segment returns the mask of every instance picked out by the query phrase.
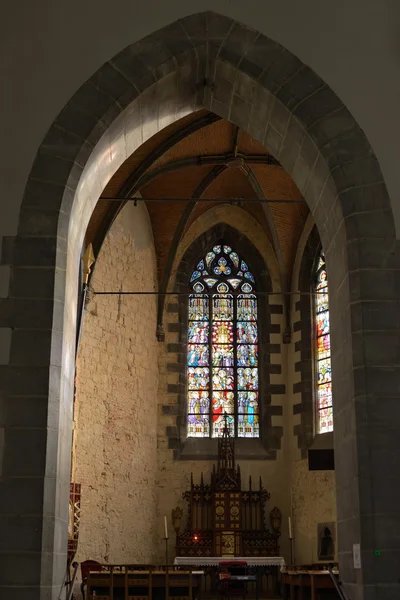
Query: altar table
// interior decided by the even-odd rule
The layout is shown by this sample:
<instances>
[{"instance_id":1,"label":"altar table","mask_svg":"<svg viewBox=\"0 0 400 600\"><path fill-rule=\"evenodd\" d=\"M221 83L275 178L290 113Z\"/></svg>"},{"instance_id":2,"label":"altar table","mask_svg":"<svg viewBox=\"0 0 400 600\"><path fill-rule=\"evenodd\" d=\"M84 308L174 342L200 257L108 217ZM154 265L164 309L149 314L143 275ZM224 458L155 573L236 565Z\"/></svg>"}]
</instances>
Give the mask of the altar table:
<instances>
[{"instance_id":1,"label":"altar table","mask_svg":"<svg viewBox=\"0 0 400 600\"><path fill-rule=\"evenodd\" d=\"M261 557L220 557L222 556L214 557L189 557L176 557L174 563L177 566L196 566L200 567L213 566L218 566L220 562L229 561L235 561L246 562L248 566L256 566L260 567L267 566L277 566L281 568L285 566L285 561L283 557L273 557L269 556Z\"/></svg>"}]
</instances>

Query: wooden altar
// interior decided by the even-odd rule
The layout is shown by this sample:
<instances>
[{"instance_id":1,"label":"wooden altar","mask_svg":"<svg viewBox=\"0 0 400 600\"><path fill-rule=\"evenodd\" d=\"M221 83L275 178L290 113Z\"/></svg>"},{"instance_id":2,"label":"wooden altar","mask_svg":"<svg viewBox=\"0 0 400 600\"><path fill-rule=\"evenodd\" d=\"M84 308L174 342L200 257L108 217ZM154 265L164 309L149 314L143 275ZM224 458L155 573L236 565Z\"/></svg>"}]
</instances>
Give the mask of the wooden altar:
<instances>
[{"instance_id":1,"label":"wooden altar","mask_svg":"<svg viewBox=\"0 0 400 600\"><path fill-rule=\"evenodd\" d=\"M263 487L260 477L258 489L253 489L252 480L250 476L248 490L242 490L240 468L235 462L235 440L231 436L226 422L223 434L218 440L218 456L217 469L214 465L210 483L206 484L201 473L200 483L195 483L191 474L191 489L183 493L183 497L188 503L188 516L185 530L180 534L179 523L182 512L179 508L172 512L176 535L176 557L235 557L279 556L278 542L280 534L280 511L275 508L272 512L279 517L271 520L272 531L266 525L266 504L271 495Z\"/></svg>"}]
</instances>

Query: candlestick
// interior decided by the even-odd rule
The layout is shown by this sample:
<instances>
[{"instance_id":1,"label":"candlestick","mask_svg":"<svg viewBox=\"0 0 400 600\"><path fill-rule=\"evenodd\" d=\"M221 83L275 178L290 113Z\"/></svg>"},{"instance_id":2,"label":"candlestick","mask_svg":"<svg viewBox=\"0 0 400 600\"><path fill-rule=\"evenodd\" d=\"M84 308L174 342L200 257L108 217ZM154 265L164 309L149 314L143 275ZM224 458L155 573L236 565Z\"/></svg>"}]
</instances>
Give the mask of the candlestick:
<instances>
[{"instance_id":1,"label":"candlestick","mask_svg":"<svg viewBox=\"0 0 400 600\"><path fill-rule=\"evenodd\" d=\"M291 516L289 516L288 519L289 535L289 539L293 539L292 530L292 523Z\"/></svg>"},{"instance_id":2,"label":"candlestick","mask_svg":"<svg viewBox=\"0 0 400 600\"><path fill-rule=\"evenodd\" d=\"M167 522L167 518L165 515L164 520L165 535L165 539L168 539Z\"/></svg>"}]
</instances>

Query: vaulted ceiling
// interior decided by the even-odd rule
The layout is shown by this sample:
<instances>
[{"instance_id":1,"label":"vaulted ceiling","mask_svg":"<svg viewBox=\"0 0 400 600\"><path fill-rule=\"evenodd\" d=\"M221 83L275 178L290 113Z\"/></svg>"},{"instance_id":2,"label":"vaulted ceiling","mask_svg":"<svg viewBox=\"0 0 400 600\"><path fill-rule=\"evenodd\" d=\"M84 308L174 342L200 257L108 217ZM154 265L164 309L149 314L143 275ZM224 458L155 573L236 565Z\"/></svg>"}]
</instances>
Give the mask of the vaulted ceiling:
<instances>
[{"instance_id":1,"label":"vaulted ceiling","mask_svg":"<svg viewBox=\"0 0 400 600\"><path fill-rule=\"evenodd\" d=\"M146 203L152 225L156 251L159 282L167 282L171 262L181 237L194 220L211 207L227 201L239 204L259 222L273 246L281 272L282 286L289 287L297 245L308 214L308 208L295 184L279 164L262 145L230 123L203 109L168 126L141 146L122 166L108 184L93 214L87 231L86 242L92 242L96 255L111 224L126 200L139 193Z\"/></svg>"}]
</instances>

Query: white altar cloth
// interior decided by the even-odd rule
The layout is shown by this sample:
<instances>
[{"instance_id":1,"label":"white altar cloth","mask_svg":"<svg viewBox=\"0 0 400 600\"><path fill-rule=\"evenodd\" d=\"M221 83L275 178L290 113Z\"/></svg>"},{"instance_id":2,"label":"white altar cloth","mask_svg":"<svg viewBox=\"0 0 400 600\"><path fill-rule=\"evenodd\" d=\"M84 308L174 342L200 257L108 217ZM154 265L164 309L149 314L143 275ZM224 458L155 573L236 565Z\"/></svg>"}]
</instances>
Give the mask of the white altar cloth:
<instances>
[{"instance_id":1,"label":"white altar cloth","mask_svg":"<svg viewBox=\"0 0 400 600\"><path fill-rule=\"evenodd\" d=\"M227 561L244 561L250 566L274 566L285 567L285 561L283 557L238 557L176 557L173 563L177 566L197 566L201 567L212 566L217 566L220 562Z\"/></svg>"}]
</instances>

